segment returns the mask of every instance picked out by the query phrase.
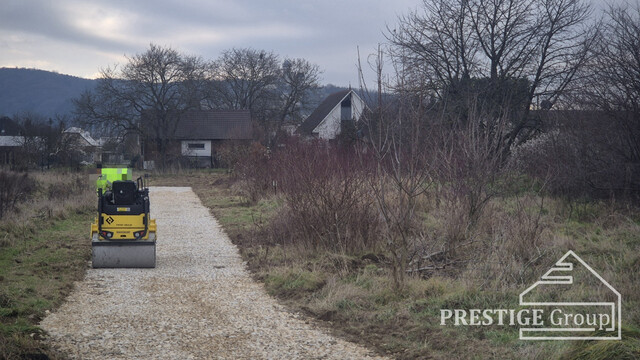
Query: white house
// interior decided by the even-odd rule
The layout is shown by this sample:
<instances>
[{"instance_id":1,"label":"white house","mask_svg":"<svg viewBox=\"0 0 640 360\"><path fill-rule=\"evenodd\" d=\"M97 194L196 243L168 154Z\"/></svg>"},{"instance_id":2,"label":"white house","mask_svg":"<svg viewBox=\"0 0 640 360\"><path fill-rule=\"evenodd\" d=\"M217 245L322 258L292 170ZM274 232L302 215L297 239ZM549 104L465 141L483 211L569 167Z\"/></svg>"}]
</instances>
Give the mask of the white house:
<instances>
[{"instance_id":1,"label":"white house","mask_svg":"<svg viewBox=\"0 0 640 360\"><path fill-rule=\"evenodd\" d=\"M71 127L63 131L63 137L69 148L66 150L74 152L78 156L82 162L91 163L99 162L101 150L100 143L91 136L89 132L77 127Z\"/></svg>"},{"instance_id":2,"label":"white house","mask_svg":"<svg viewBox=\"0 0 640 360\"><path fill-rule=\"evenodd\" d=\"M77 145L84 147L92 147L96 148L100 146L99 142L92 137L89 132L77 127L70 127L62 132L67 135L64 136L73 136L76 141L77 139Z\"/></svg>"},{"instance_id":3,"label":"white house","mask_svg":"<svg viewBox=\"0 0 640 360\"><path fill-rule=\"evenodd\" d=\"M305 135L327 140L335 139L341 132L343 122L350 122L357 123L362 115L366 105L359 95L351 89L330 94L298 128L298 133Z\"/></svg>"}]
</instances>

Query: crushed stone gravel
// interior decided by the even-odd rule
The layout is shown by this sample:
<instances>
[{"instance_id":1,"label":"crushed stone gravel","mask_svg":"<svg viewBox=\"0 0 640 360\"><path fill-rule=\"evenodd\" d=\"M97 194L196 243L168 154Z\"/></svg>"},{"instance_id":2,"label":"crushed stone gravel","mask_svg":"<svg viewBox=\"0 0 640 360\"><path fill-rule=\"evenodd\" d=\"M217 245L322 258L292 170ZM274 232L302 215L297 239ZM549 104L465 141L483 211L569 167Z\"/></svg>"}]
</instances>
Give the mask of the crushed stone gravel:
<instances>
[{"instance_id":1,"label":"crushed stone gravel","mask_svg":"<svg viewBox=\"0 0 640 360\"><path fill-rule=\"evenodd\" d=\"M157 264L156 269L88 269L84 280L75 284L75 289L62 306L42 320L40 325L48 334L44 341L72 359L377 359L381 358L361 346L336 338L300 315L289 312L266 293L263 287L251 278L238 252L213 217L190 188L180 187L153 187L150 192L152 217L156 219L158 227Z\"/></svg>"}]
</instances>

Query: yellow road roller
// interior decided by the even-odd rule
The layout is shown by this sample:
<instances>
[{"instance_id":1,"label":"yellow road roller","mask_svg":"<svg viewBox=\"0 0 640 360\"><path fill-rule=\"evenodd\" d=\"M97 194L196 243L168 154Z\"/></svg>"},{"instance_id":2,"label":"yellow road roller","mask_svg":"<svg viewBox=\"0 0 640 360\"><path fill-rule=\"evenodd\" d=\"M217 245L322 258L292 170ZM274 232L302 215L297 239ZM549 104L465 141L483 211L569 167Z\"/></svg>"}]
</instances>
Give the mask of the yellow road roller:
<instances>
[{"instance_id":1,"label":"yellow road roller","mask_svg":"<svg viewBox=\"0 0 640 360\"><path fill-rule=\"evenodd\" d=\"M101 174L97 182L98 209L96 219L91 225L92 257L92 268L154 268L156 264L156 221L150 218L149 190L147 186L147 176L138 178L135 182L131 178L131 169L125 168L100 168Z\"/></svg>"}]
</instances>

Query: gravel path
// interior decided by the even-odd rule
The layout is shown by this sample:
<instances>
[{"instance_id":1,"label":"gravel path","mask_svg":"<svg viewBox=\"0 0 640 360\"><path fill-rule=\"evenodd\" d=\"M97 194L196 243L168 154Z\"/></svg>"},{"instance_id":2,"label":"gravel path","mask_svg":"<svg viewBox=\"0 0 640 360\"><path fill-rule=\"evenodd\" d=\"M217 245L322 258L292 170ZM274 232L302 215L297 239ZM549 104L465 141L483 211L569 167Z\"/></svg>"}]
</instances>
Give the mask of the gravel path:
<instances>
[{"instance_id":1,"label":"gravel path","mask_svg":"<svg viewBox=\"0 0 640 360\"><path fill-rule=\"evenodd\" d=\"M78 283L65 304L41 322L41 327L48 332L47 342L73 359L367 359L376 357L362 347L336 338L294 314L288 312L266 293L261 285L251 279L235 247L190 188L156 187L151 189L152 216L156 218L158 226L157 265L155 269L89 269L84 280Z\"/></svg>"}]
</instances>

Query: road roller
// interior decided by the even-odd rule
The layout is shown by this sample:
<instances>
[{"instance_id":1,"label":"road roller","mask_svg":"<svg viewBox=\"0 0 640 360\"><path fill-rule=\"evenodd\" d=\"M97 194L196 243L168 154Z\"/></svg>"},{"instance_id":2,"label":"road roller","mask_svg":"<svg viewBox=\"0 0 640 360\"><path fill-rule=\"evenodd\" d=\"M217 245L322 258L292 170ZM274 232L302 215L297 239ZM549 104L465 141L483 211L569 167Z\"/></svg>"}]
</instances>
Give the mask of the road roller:
<instances>
[{"instance_id":1,"label":"road roller","mask_svg":"<svg viewBox=\"0 0 640 360\"><path fill-rule=\"evenodd\" d=\"M140 177L133 181L131 168L105 168L99 167L100 175L97 181L97 216L91 225L92 263L93 268L154 268L156 264L156 222L150 216L149 190L147 184L149 176Z\"/></svg>"}]
</instances>

